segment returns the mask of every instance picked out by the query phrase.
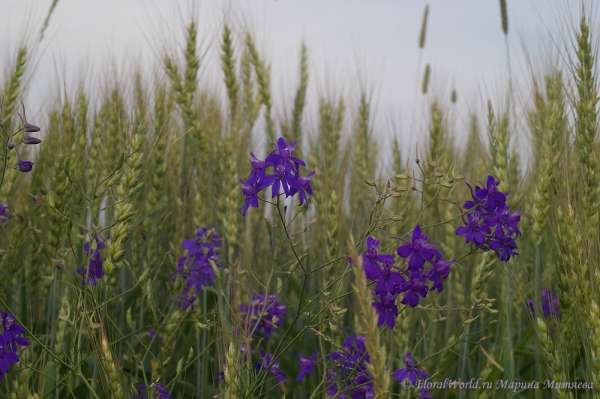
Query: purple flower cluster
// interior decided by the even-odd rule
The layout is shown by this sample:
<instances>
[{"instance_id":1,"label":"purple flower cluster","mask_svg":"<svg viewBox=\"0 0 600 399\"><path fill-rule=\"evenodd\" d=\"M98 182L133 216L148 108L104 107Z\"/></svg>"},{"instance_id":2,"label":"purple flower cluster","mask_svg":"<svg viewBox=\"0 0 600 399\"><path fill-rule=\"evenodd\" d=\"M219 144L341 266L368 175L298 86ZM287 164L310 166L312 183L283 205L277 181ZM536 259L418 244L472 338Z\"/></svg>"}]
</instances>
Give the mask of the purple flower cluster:
<instances>
[{"instance_id":1,"label":"purple flower cluster","mask_svg":"<svg viewBox=\"0 0 600 399\"><path fill-rule=\"evenodd\" d=\"M405 367L397 370L394 372L393 377L396 380L400 382L407 380L414 386L416 383L418 378L420 377L424 380L426 380L428 376L427 372L426 372L415 367L414 360L410 351L407 351L405 358ZM424 399L429 399L432 397L426 388L422 388L418 393L419 398Z\"/></svg>"},{"instance_id":2,"label":"purple flower cluster","mask_svg":"<svg viewBox=\"0 0 600 399\"><path fill-rule=\"evenodd\" d=\"M368 371L366 366L370 361L370 357L366 350L364 336L355 336L351 335L345 339L342 349L329 355L329 358L335 362L335 367L328 369L326 375L326 389L327 393L330 397L334 397L348 399L368 399L374 397L373 384L373 378Z\"/></svg>"},{"instance_id":3,"label":"purple flower cluster","mask_svg":"<svg viewBox=\"0 0 600 399\"><path fill-rule=\"evenodd\" d=\"M9 133L9 139L7 143L7 147L9 151L13 149L15 150L17 157L17 169L22 172L29 172L33 169L34 162L23 160L18 151L17 146L22 143L26 145L35 145L40 143L41 139L25 134L39 132L40 128L37 126L27 122L25 110L23 103L22 102L23 111L23 115L19 115L23 126L18 131ZM23 138L15 143L13 139L15 135L20 133L22 133ZM2 124L2 105L0 102L0 126L4 131L4 127Z\"/></svg>"},{"instance_id":4,"label":"purple flower cluster","mask_svg":"<svg viewBox=\"0 0 600 399\"><path fill-rule=\"evenodd\" d=\"M245 314L242 318L242 326L244 332L249 335L262 331L266 340L268 340L277 327L282 325L286 310L286 305L280 304L276 299L276 295L272 294L267 296L257 295L251 298L250 305L243 304L239 305L240 311Z\"/></svg>"},{"instance_id":5,"label":"purple flower cluster","mask_svg":"<svg viewBox=\"0 0 600 399\"><path fill-rule=\"evenodd\" d=\"M367 278L376 282L374 296L378 300L372 304L379 316L378 323L381 327L384 323L390 328L394 328L398 310L396 299L399 294L405 293L400 303L414 307L418 305L421 298L425 298L429 291L436 290L441 293L443 286L443 280L448 277L451 266L456 260L443 260L440 252L435 248L436 244L427 244L428 235L423 234L418 224L414 229L410 240L399 238L405 244L398 247L396 251L401 258L409 260L405 269L395 265L395 258L393 254L378 254L380 241L372 237L367 237L367 253L362 255L363 265ZM431 286L427 285L429 281L433 282Z\"/></svg>"},{"instance_id":6,"label":"purple flower cluster","mask_svg":"<svg viewBox=\"0 0 600 399\"><path fill-rule=\"evenodd\" d=\"M216 227L210 230L205 227L202 227L196 232L194 240L187 239L182 241L182 249L188 253L180 257L177 262L177 271L171 275L174 282L179 276L183 282L184 287L177 300L180 307L187 309L193 307L198 294L205 286L214 286L214 282L216 278L215 267L223 267L217 261L222 244L220 239L216 233Z\"/></svg>"},{"instance_id":7,"label":"purple flower cluster","mask_svg":"<svg viewBox=\"0 0 600 399\"><path fill-rule=\"evenodd\" d=\"M489 175L484 187L476 186L474 192L471 186L467 184L471 190L473 199L465 202L463 206L467 211L467 220L463 218L464 226L460 226L456 231L456 235L465 236L466 243L472 243L477 247L486 250L493 249L501 260L507 262L513 257L518 255L515 239L522 234L517 226L520 219L520 210L510 213L510 206L506 204L506 198L508 194L498 190L499 183L493 176Z\"/></svg>"},{"instance_id":8,"label":"purple flower cluster","mask_svg":"<svg viewBox=\"0 0 600 399\"><path fill-rule=\"evenodd\" d=\"M549 317L560 319L562 315L559 308L559 299L557 295L548 289L542 289L542 308L545 319ZM535 307L533 299L527 297L527 304L531 311L534 318L535 318Z\"/></svg>"},{"instance_id":9,"label":"purple flower cluster","mask_svg":"<svg viewBox=\"0 0 600 399\"><path fill-rule=\"evenodd\" d=\"M90 284L95 286L97 284L97 280L101 279L104 275L103 267L103 263L106 259L101 256L101 251L105 246L105 242L101 236L95 236L96 248L92 250L91 243L93 242L86 242L84 245L84 250L89 257L89 267L87 268L81 267L77 268L77 274L82 275L82 284L86 285Z\"/></svg>"},{"instance_id":10,"label":"purple flower cluster","mask_svg":"<svg viewBox=\"0 0 600 399\"><path fill-rule=\"evenodd\" d=\"M251 172L249 177L245 182L240 179L242 187L242 192L245 197L245 201L240 211L244 217L250 206L258 208L258 194L270 186L272 187L271 192L272 198L276 197L282 188L287 197L299 194L300 201L299 205L308 204L308 200L307 195L312 195L312 190L310 186L311 179L315 172L313 171L304 176L300 175L300 166L306 166L305 162L293 156L296 142L292 140L288 144L284 138L279 138L277 144L273 143L275 150L268 155L264 161L259 159L251 152ZM272 168L272 173L267 173L268 168Z\"/></svg>"},{"instance_id":11,"label":"purple flower cluster","mask_svg":"<svg viewBox=\"0 0 600 399\"><path fill-rule=\"evenodd\" d=\"M153 395L153 399L171 399L171 397L167 390L157 381L154 381L149 387L155 390ZM139 393L133 396L133 399L149 399L149 395L148 388L145 384L139 384Z\"/></svg>"},{"instance_id":12,"label":"purple flower cluster","mask_svg":"<svg viewBox=\"0 0 600 399\"><path fill-rule=\"evenodd\" d=\"M20 354L24 349L19 350L19 346L25 348L29 346L29 340L21 336L24 332L23 327L16 324L12 315L7 312L1 312L2 333L0 335L0 381L4 380L4 376L9 372L11 366L19 362L20 358Z\"/></svg>"},{"instance_id":13,"label":"purple flower cluster","mask_svg":"<svg viewBox=\"0 0 600 399\"><path fill-rule=\"evenodd\" d=\"M261 362L256 364L255 368L260 371L267 371L272 376L280 383L284 383L288 375L279 370L280 364L280 360L273 361L273 354L267 354L261 350L260 353Z\"/></svg>"}]
</instances>

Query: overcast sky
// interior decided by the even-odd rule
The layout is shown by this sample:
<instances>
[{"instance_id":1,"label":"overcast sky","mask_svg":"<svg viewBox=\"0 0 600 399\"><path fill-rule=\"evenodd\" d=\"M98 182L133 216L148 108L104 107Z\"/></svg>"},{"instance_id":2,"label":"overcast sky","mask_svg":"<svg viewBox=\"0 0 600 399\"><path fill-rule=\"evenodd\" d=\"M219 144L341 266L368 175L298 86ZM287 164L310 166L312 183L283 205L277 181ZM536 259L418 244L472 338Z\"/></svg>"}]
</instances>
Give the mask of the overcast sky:
<instances>
[{"instance_id":1,"label":"overcast sky","mask_svg":"<svg viewBox=\"0 0 600 399\"><path fill-rule=\"evenodd\" d=\"M276 113L289 112L297 83L300 46L303 41L308 45L310 64L309 102L314 110L319 95L343 95L350 106L356 102L362 85L372 94L376 109L376 129L382 137L393 134L413 144L421 140L411 133L422 120L427 105L435 94L449 105L450 92L454 89L459 93L455 118L458 130L466 130L468 110L482 110L488 97L502 105L508 77L507 50L501 26L499 0L275 0L228 1L126 0L60 0L36 54L36 67L31 71L27 97L30 119L44 106L51 92L56 93L57 82L69 91L84 77L89 86L107 74L112 64L127 72L135 62L150 69L157 65L163 46L176 43L181 50L185 25L193 15L199 19L201 41L208 52L202 63L202 85L221 91L223 86L219 71L218 48L223 20L227 21L241 37L246 29L255 35L260 51L272 68L272 88ZM580 2L575 0L507 0L509 21L508 46L517 96L527 92L528 56L539 69L567 45L572 36L570 22L579 16ZM0 0L0 58L5 69L24 38L35 43L52 0ZM419 52L418 39L425 4L430 6L425 50ZM431 92L426 96L419 94L425 64L432 64ZM307 122L317 124L313 116Z\"/></svg>"}]
</instances>

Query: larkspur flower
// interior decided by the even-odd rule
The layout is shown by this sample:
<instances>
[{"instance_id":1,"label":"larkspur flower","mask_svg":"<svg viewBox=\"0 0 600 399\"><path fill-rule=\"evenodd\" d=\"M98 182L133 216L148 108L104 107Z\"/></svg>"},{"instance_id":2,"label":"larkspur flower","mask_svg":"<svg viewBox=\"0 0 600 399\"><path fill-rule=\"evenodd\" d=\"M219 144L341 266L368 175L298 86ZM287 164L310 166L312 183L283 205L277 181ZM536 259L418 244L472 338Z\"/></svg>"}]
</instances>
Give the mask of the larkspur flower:
<instances>
[{"instance_id":1,"label":"larkspur flower","mask_svg":"<svg viewBox=\"0 0 600 399\"><path fill-rule=\"evenodd\" d=\"M389 257L385 258L382 263L383 267L380 274L376 277L377 282L375 288L375 293L379 295L395 295L400 291L401 287L407 283L401 273L395 270L393 255L389 255Z\"/></svg>"},{"instance_id":2,"label":"larkspur flower","mask_svg":"<svg viewBox=\"0 0 600 399\"><path fill-rule=\"evenodd\" d=\"M293 154L296 144L295 140L291 140L288 144L284 138L278 138L277 144L273 143L271 144L275 147L275 151L274 151L268 155L265 161L270 164L274 165L282 161L287 165L288 165L293 169L296 165L301 166L306 166L303 161L293 156Z\"/></svg>"},{"instance_id":3,"label":"larkspur flower","mask_svg":"<svg viewBox=\"0 0 600 399\"><path fill-rule=\"evenodd\" d=\"M372 305L375 309L379 317L378 320L378 325L381 326L385 323L389 329L393 329L395 325L395 320L399 313L397 306L395 302L396 298L396 295L376 295L380 302L373 302Z\"/></svg>"},{"instance_id":4,"label":"larkspur flower","mask_svg":"<svg viewBox=\"0 0 600 399\"><path fill-rule=\"evenodd\" d=\"M409 269L416 270L422 268L426 261L430 261L434 255L433 250L436 244L427 244L428 235L422 234L420 225L416 225L413 231L410 242L404 239L399 238L407 244L399 247L398 246L397 252L400 257L405 258L409 258L409 261L408 265Z\"/></svg>"},{"instance_id":5,"label":"larkspur flower","mask_svg":"<svg viewBox=\"0 0 600 399\"><path fill-rule=\"evenodd\" d=\"M308 199L307 195L311 195L313 194L311 186L310 187L311 180L315 173L315 171L311 171L308 175L304 176L300 176L299 174L296 174L296 179L297 187L293 187L290 192L290 195L295 195L298 191L299 195L299 207L306 203L306 206L308 206Z\"/></svg>"},{"instance_id":6,"label":"larkspur flower","mask_svg":"<svg viewBox=\"0 0 600 399\"><path fill-rule=\"evenodd\" d=\"M8 373L11 366L19 362L21 352L29 346L29 340L21 336L24 332L23 327L16 324L14 317L9 312L2 312L1 315L2 333L0 333L0 381L2 381L5 375Z\"/></svg>"},{"instance_id":7,"label":"larkspur flower","mask_svg":"<svg viewBox=\"0 0 600 399\"><path fill-rule=\"evenodd\" d=\"M474 194L474 197L482 203L485 203L484 208L487 212L491 213L500 207L504 207L506 200L506 194L502 192L497 189L499 182L495 180L494 176L488 175L485 187L481 188L476 186Z\"/></svg>"},{"instance_id":8,"label":"larkspur flower","mask_svg":"<svg viewBox=\"0 0 600 399\"><path fill-rule=\"evenodd\" d=\"M216 233L216 228L209 229L203 226L196 232L194 240L186 239L182 241L182 249L187 253L179 258L176 265L176 272L171 275L173 283L179 277L183 283L183 288L178 294L176 301L178 306L186 309L194 306L198 293L202 291L204 287L214 286L214 283L217 277L214 267L218 268L223 267L218 261L222 244L220 239Z\"/></svg>"},{"instance_id":9,"label":"larkspur flower","mask_svg":"<svg viewBox=\"0 0 600 399\"><path fill-rule=\"evenodd\" d=\"M426 380L428 376L427 372L426 372L415 367L411 351L407 351L405 358L405 367L400 369L396 370L393 375L394 379L401 382L407 379L411 382L412 385L415 385L419 376L424 380Z\"/></svg>"},{"instance_id":10,"label":"larkspur flower","mask_svg":"<svg viewBox=\"0 0 600 399\"><path fill-rule=\"evenodd\" d=\"M265 175L265 171L268 166L270 166L268 163L259 159L250 151L251 161L251 166L252 168L250 176L248 180L249 184L253 184Z\"/></svg>"},{"instance_id":11,"label":"larkspur flower","mask_svg":"<svg viewBox=\"0 0 600 399\"><path fill-rule=\"evenodd\" d=\"M490 240L489 244L490 248L494 250L497 254L501 261L507 262L511 258L519 254L516 251L517 247L516 243L513 238L509 235L505 234L501 227L497 227L494 234L493 239Z\"/></svg>"},{"instance_id":12,"label":"larkspur flower","mask_svg":"<svg viewBox=\"0 0 600 399\"><path fill-rule=\"evenodd\" d=\"M148 399L148 389L146 385L144 384L139 384L139 388L138 393L137 395L134 395L132 399Z\"/></svg>"},{"instance_id":13,"label":"larkspur flower","mask_svg":"<svg viewBox=\"0 0 600 399\"><path fill-rule=\"evenodd\" d=\"M295 381L303 381L308 374L312 372L313 367L318 361L314 360L318 352L313 352L308 359L301 355L299 355L300 359L299 362L300 372Z\"/></svg>"},{"instance_id":14,"label":"larkspur flower","mask_svg":"<svg viewBox=\"0 0 600 399\"><path fill-rule=\"evenodd\" d=\"M548 289L542 289L542 308L543 314L545 318L551 317L561 319L562 315L559 308L559 297L555 293ZM535 305L533 299L527 297L527 303L534 318L535 318Z\"/></svg>"},{"instance_id":15,"label":"larkspur flower","mask_svg":"<svg viewBox=\"0 0 600 399\"><path fill-rule=\"evenodd\" d=\"M367 277L371 280L376 280L380 277L382 272L381 267L378 263L389 262L393 263L393 255L385 254L378 254L378 250L380 243L380 241L372 237L368 237L366 245L367 245L367 254L362 254L363 262L363 267L365 271Z\"/></svg>"},{"instance_id":16,"label":"larkspur flower","mask_svg":"<svg viewBox=\"0 0 600 399\"><path fill-rule=\"evenodd\" d=\"M257 186L256 182L252 182L250 179L245 183L241 178L239 181L242 185L242 192L245 197L245 201L240 211L244 217L250 206L255 207L253 208L258 208L258 193L262 190Z\"/></svg>"},{"instance_id":17,"label":"larkspur flower","mask_svg":"<svg viewBox=\"0 0 600 399\"><path fill-rule=\"evenodd\" d=\"M450 266L457 261L454 259L446 261L442 260L442 256L440 252L434 249L434 258L431 263L432 263L432 267L427 273L427 278L434 283L430 289L431 290L437 289L439 294L443 288L443 280L441 279L446 279L448 277L450 270Z\"/></svg>"},{"instance_id":18,"label":"larkspur flower","mask_svg":"<svg viewBox=\"0 0 600 399\"><path fill-rule=\"evenodd\" d=\"M255 365L255 368L260 371L267 371L272 376L280 383L284 383L288 376L279 369L280 365L280 360L273 361L273 354L267 354L261 350L260 353L261 362Z\"/></svg>"},{"instance_id":19,"label":"larkspur flower","mask_svg":"<svg viewBox=\"0 0 600 399\"><path fill-rule=\"evenodd\" d=\"M0 381L4 380L4 376L8 373L11 366L17 363L20 359L18 354L11 350L10 345L10 341L7 341L3 334L0 334Z\"/></svg>"},{"instance_id":20,"label":"larkspur flower","mask_svg":"<svg viewBox=\"0 0 600 399\"><path fill-rule=\"evenodd\" d=\"M256 295L251 298L251 305L243 304L239 305L240 312L245 313L242 318L242 323L244 331L248 334L250 334L262 331L266 340L268 340L277 327L282 325L285 314L286 305L279 304L276 299L276 295L270 295L264 296L260 295Z\"/></svg>"},{"instance_id":21,"label":"larkspur flower","mask_svg":"<svg viewBox=\"0 0 600 399\"><path fill-rule=\"evenodd\" d=\"M456 231L456 235L463 236L464 234L467 243L475 242L479 246L483 245L486 241L486 236L490 234L491 230L482 216L479 212L475 211L475 212L467 214L468 222L465 226L460 226Z\"/></svg>"},{"instance_id":22,"label":"larkspur flower","mask_svg":"<svg viewBox=\"0 0 600 399\"><path fill-rule=\"evenodd\" d=\"M420 300L419 296L425 298L429 292L429 288L426 283L427 281L426 274L421 271L415 270L409 270L409 279L400 292L407 292L401 301L402 304L408 305L412 307L416 307L418 305Z\"/></svg>"},{"instance_id":23,"label":"larkspur flower","mask_svg":"<svg viewBox=\"0 0 600 399\"><path fill-rule=\"evenodd\" d=\"M153 382L150 386L152 388L156 390L154 397L156 399L171 399L171 397L168 391L160 384L158 380Z\"/></svg>"}]
</instances>

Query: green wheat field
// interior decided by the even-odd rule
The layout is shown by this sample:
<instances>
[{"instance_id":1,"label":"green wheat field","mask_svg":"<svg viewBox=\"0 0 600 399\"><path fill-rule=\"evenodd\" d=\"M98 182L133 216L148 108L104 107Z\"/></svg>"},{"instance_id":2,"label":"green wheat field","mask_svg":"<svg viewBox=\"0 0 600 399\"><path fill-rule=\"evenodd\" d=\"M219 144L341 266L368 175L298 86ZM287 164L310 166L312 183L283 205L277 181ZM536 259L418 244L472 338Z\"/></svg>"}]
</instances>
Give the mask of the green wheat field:
<instances>
[{"instance_id":1,"label":"green wheat field","mask_svg":"<svg viewBox=\"0 0 600 399\"><path fill-rule=\"evenodd\" d=\"M427 116L419 137L428 137L417 152L398 141L392 143L392 158L385 156L374 131L372 97L357 84L358 107L339 97L322 95L312 129L305 122L307 87L311 84L310 47L297 48L299 75L290 82L296 89L292 104L273 104L270 66L251 35L240 26L222 24L218 43L223 97L203 88L198 32L194 19L179 27L186 40L156 55L160 73L133 72L104 78L96 91L56 92L45 116L29 116L26 78L37 43L20 46L2 65L8 73L0 77L1 172L0 205L0 398L20 399L279 398L600 398L600 162L598 123L598 38L593 19L585 10L571 28L560 56L530 74L528 102L517 102L511 89L501 101L483 100L484 114L462 115L470 124L469 132L457 132L453 124L457 94L425 97ZM505 0L496 2L499 29L506 36L509 26ZM429 8L425 8L418 46L425 48ZM429 64L422 68L422 94L431 92Z\"/></svg>"}]
</instances>

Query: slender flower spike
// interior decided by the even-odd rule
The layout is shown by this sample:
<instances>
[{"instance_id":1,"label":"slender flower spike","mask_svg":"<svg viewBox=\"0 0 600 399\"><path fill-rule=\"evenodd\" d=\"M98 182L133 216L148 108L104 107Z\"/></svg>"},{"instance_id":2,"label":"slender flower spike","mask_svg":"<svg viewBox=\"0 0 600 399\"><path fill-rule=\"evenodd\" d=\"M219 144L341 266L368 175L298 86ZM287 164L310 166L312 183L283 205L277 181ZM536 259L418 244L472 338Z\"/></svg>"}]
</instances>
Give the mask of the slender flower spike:
<instances>
[{"instance_id":1,"label":"slender flower spike","mask_svg":"<svg viewBox=\"0 0 600 399\"><path fill-rule=\"evenodd\" d=\"M393 375L394 379L401 382L407 379L411 382L412 385L416 384L416 382L419 376L424 380L426 380L428 375L424 370L421 370L415 367L411 352L407 351L405 358L405 367L400 369L396 370Z\"/></svg>"},{"instance_id":2,"label":"slender flower spike","mask_svg":"<svg viewBox=\"0 0 600 399\"><path fill-rule=\"evenodd\" d=\"M313 352L315 353L311 354L310 358L306 358L301 355L302 354L299 355L300 359L299 364L300 368L300 372L296 379L297 382L303 381L304 378L311 372L313 367L317 362L315 358L318 353L319 352Z\"/></svg>"}]
</instances>

